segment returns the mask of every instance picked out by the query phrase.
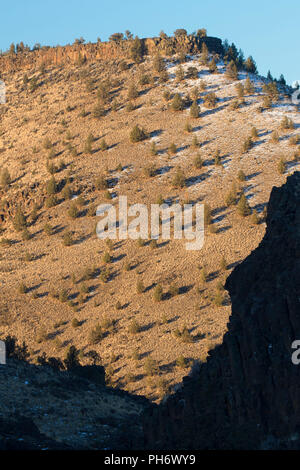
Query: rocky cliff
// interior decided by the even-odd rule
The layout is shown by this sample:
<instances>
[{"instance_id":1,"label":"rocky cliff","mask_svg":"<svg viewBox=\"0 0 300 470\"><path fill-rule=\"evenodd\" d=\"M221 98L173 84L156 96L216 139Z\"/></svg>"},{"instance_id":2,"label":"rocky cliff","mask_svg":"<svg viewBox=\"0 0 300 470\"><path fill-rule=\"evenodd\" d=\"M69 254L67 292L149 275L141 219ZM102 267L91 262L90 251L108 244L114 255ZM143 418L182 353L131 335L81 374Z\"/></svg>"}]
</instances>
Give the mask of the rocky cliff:
<instances>
[{"instance_id":1,"label":"rocky cliff","mask_svg":"<svg viewBox=\"0 0 300 470\"><path fill-rule=\"evenodd\" d=\"M130 52L132 45L132 41L124 40L119 42L103 42L52 47L44 47L37 50L21 52L14 54L5 54L0 57L0 73L5 72L10 72L22 69L33 69L42 65L59 65L74 64L80 61L92 61L118 59L125 59L130 57ZM221 54L223 50L221 39L212 37L199 38L192 36L183 36L185 37L155 38L150 38L142 39L144 55L153 55L159 52L163 54L171 55L182 50L186 53L198 53L201 49L202 43L205 42L209 51Z\"/></svg>"},{"instance_id":2,"label":"rocky cliff","mask_svg":"<svg viewBox=\"0 0 300 470\"><path fill-rule=\"evenodd\" d=\"M269 201L266 233L260 245L232 272L226 283L232 302L232 314L222 344L210 352L208 360L192 376L185 379L180 390L161 405L150 409L144 418L145 444L147 448L174 449L207 449L242 448L246 449L269 448L300 448L300 367L293 364L291 360L292 351L291 344L296 339L300 339L300 312L299 305L300 283L300 172L288 177L286 184L279 188L273 188Z\"/></svg>"}]
</instances>

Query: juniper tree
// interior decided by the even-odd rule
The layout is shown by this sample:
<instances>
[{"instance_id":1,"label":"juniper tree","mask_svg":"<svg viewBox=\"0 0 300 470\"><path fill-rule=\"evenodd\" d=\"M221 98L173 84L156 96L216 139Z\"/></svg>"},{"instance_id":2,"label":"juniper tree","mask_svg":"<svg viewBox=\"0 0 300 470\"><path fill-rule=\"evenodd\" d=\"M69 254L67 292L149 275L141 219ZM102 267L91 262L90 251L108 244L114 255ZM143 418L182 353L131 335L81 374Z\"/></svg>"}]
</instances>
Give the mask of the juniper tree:
<instances>
[{"instance_id":1,"label":"juniper tree","mask_svg":"<svg viewBox=\"0 0 300 470\"><path fill-rule=\"evenodd\" d=\"M204 206L204 221L205 225L209 225L212 224L212 220L211 209L209 205L205 203Z\"/></svg>"},{"instance_id":2,"label":"juniper tree","mask_svg":"<svg viewBox=\"0 0 300 470\"><path fill-rule=\"evenodd\" d=\"M257 139L258 137L258 132L256 128L256 127L253 126L251 130L251 136L253 139Z\"/></svg>"},{"instance_id":3,"label":"juniper tree","mask_svg":"<svg viewBox=\"0 0 300 470\"><path fill-rule=\"evenodd\" d=\"M251 214L251 210L248 202L244 193L242 193L242 194L239 201L237 205L237 210L240 216L245 217Z\"/></svg>"},{"instance_id":4,"label":"juniper tree","mask_svg":"<svg viewBox=\"0 0 300 470\"><path fill-rule=\"evenodd\" d=\"M293 135L289 140L289 145L294 146L294 145L298 145L299 143L299 139L300 141L299 135Z\"/></svg>"},{"instance_id":5,"label":"juniper tree","mask_svg":"<svg viewBox=\"0 0 300 470\"><path fill-rule=\"evenodd\" d=\"M213 92L209 92L204 98L204 105L208 108L214 108L215 106L217 101L217 97L215 93Z\"/></svg>"},{"instance_id":6,"label":"juniper tree","mask_svg":"<svg viewBox=\"0 0 300 470\"><path fill-rule=\"evenodd\" d=\"M278 163L278 166L277 166L279 174L283 174L285 172L286 168L286 162L284 158L282 157L281 157Z\"/></svg>"},{"instance_id":7,"label":"juniper tree","mask_svg":"<svg viewBox=\"0 0 300 470\"><path fill-rule=\"evenodd\" d=\"M187 60L186 54L182 51L179 54L178 59L180 64L182 64L186 62Z\"/></svg>"},{"instance_id":8,"label":"juniper tree","mask_svg":"<svg viewBox=\"0 0 300 470\"><path fill-rule=\"evenodd\" d=\"M104 104L108 101L109 95L109 85L107 81L103 81L99 86L97 92L97 97L100 103Z\"/></svg>"},{"instance_id":9,"label":"juniper tree","mask_svg":"<svg viewBox=\"0 0 300 470\"><path fill-rule=\"evenodd\" d=\"M92 144L90 140L88 139L87 139L84 146L84 152L88 154L92 154L93 153Z\"/></svg>"},{"instance_id":10,"label":"juniper tree","mask_svg":"<svg viewBox=\"0 0 300 470\"><path fill-rule=\"evenodd\" d=\"M201 80L199 84L199 86L201 91L205 91L206 87L206 82L203 80Z\"/></svg>"},{"instance_id":11,"label":"juniper tree","mask_svg":"<svg viewBox=\"0 0 300 470\"><path fill-rule=\"evenodd\" d=\"M193 129L190 123L188 122L190 121L186 121L184 128L184 131L188 133L191 133Z\"/></svg>"},{"instance_id":12,"label":"juniper tree","mask_svg":"<svg viewBox=\"0 0 300 470\"><path fill-rule=\"evenodd\" d=\"M63 236L63 242L64 246L69 246L73 245L74 241L73 238L73 236L72 232L68 231L66 231Z\"/></svg>"},{"instance_id":13,"label":"juniper tree","mask_svg":"<svg viewBox=\"0 0 300 470\"><path fill-rule=\"evenodd\" d=\"M240 98L244 97L244 91L245 93L244 87L242 83L238 83L235 87L235 88L237 92L237 96Z\"/></svg>"},{"instance_id":14,"label":"juniper tree","mask_svg":"<svg viewBox=\"0 0 300 470\"><path fill-rule=\"evenodd\" d=\"M166 89L163 94L163 99L167 102L171 99L171 95L170 91Z\"/></svg>"},{"instance_id":15,"label":"juniper tree","mask_svg":"<svg viewBox=\"0 0 300 470\"><path fill-rule=\"evenodd\" d=\"M70 206L69 210L68 211L68 215L73 219L77 218L79 213L77 206L75 202L73 202Z\"/></svg>"},{"instance_id":16,"label":"juniper tree","mask_svg":"<svg viewBox=\"0 0 300 470\"><path fill-rule=\"evenodd\" d=\"M197 101L199 97L199 88L196 86L197 87L193 87L191 91L191 96L193 100L197 102Z\"/></svg>"},{"instance_id":17,"label":"juniper tree","mask_svg":"<svg viewBox=\"0 0 300 470\"><path fill-rule=\"evenodd\" d=\"M238 73L236 65L234 61L233 60L227 65L225 74L227 78L234 80L237 80L238 78Z\"/></svg>"},{"instance_id":18,"label":"juniper tree","mask_svg":"<svg viewBox=\"0 0 300 470\"><path fill-rule=\"evenodd\" d=\"M184 103L182 98L180 94L178 93L177 92L174 96L173 101L172 99L171 107L173 111L182 111L184 108Z\"/></svg>"},{"instance_id":19,"label":"juniper tree","mask_svg":"<svg viewBox=\"0 0 300 470\"><path fill-rule=\"evenodd\" d=\"M137 285L137 294L138 292L140 294L144 292L145 288L144 284L142 280L138 280Z\"/></svg>"},{"instance_id":20,"label":"juniper tree","mask_svg":"<svg viewBox=\"0 0 300 470\"><path fill-rule=\"evenodd\" d=\"M228 208L230 206L236 204L236 199L237 197L236 192L235 192L231 190L226 196L225 199L225 203Z\"/></svg>"},{"instance_id":21,"label":"juniper tree","mask_svg":"<svg viewBox=\"0 0 300 470\"><path fill-rule=\"evenodd\" d=\"M100 150L103 151L107 150L108 148L108 146L105 140L106 139L102 139L100 143Z\"/></svg>"},{"instance_id":22,"label":"juniper tree","mask_svg":"<svg viewBox=\"0 0 300 470\"><path fill-rule=\"evenodd\" d=\"M161 301L163 297L163 290L161 285L159 284L155 287L154 292L154 294L153 294L155 301Z\"/></svg>"},{"instance_id":23,"label":"juniper tree","mask_svg":"<svg viewBox=\"0 0 300 470\"><path fill-rule=\"evenodd\" d=\"M143 60L144 50L142 41L136 36L132 44L130 51L131 53L131 57L134 61L134 62L138 64L142 62Z\"/></svg>"},{"instance_id":24,"label":"juniper tree","mask_svg":"<svg viewBox=\"0 0 300 470\"><path fill-rule=\"evenodd\" d=\"M48 195L54 195L56 193L57 189L57 185L56 181L54 177L52 177L46 184L46 191Z\"/></svg>"},{"instance_id":25,"label":"juniper tree","mask_svg":"<svg viewBox=\"0 0 300 470\"><path fill-rule=\"evenodd\" d=\"M1 177L0 181L2 189L3 188L7 188L11 183L11 177L9 172L7 168L4 168L1 173Z\"/></svg>"},{"instance_id":26,"label":"juniper tree","mask_svg":"<svg viewBox=\"0 0 300 470\"><path fill-rule=\"evenodd\" d=\"M255 89L253 84L249 76L248 76L245 82L245 89L246 93L251 95L252 94L254 93Z\"/></svg>"},{"instance_id":27,"label":"juniper tree","mask_svg":"<svg viewBox=\"0 0 300 470\"><path fill-rule=\"evenodd\" d=\"M221 292L219 291L221 290L216 290L215 295L214 293L213 301L214 305L216 305L218 307L222 306L224 301L224 298Z\"/></svg>"},{"instance_id":28,"label":"juniper tree","mask_svg":"<svg viewBox=\"0 0 300 470\"><path fill-rule=\"evenodd\" d=\"M22 240L25 241L29 241L27 240L31 239L32 235L29 231L28 228L24 228L22 231Z\"/></svg>"},{"instance_id":29,"label":"juniper tree","mask_svg":"<svg viewBox=\"0 0 300 470\"><path fill-rule=\"evenodd\" d=\"M199 147L199 142L196 135L194 135L192 141L192 146L195 150L196 149Z\"/></svg>"},{"instance_id":30,"label":"juniper tree","mask_svg":"<svg viewBox=\"0 0 300 470\"><path fill-rule=\"evenodd\" d=\"M129 85L127 97L129 100L133 100L137 98L138 96L138 91L136 85L133 83L132 83Z\"/></svg>"},{"instance_id":31,"label":"juniper tree","mask_svg":"<svg viewBox=\"0 0 300 470\"><path fill-rule=\"evenodd\" d=\"M99 102L93 109L93 116L94 118L99 119L105 115L105 110L103 106Z\"/></svg>"},{"instance_id":32,"label":"juniper tree","mask_svg":"<svg viewBox=\"0 0 300 470\"><path fill-rule=\"evenodd\" d=\"M197 79L198 77L198 71L196 67L192 66L190 66L189 68L188 66L187 73L187 78L192 79Z\"/></svg>"},{"instance_id":33,"label":"juniper tree","mask_svg":"<svg viewBox=\"0 0 300 470\"><path fill-rule=\"evenodd\" d=\"M99 190L103 190L108 188L108 184L107 181L103 175L101 175L101 177L100 175L96 181L96 188Z\"/></svg>"},{"instance_id":34,"label":"juniper tree","mask_svg":"<svg viewBox=\"0 0 300 470\"><path fill-rule=\"evenodd\" d=\"M185 187L186 183L185 176L181 168L178 168L172 181L172 183L173 187L177 188L181 188Z\"/></svg>"},{"instance_id":35,"label":"juniper tree","mask_svg":"<svg viewBox=\"0 0 300 470\"><path fill-rule=\"evenodd\" d=\"M16 231L20 232L21 231L25 229L27 225L26 220L24 213L20 207L18 207L15 216L13 220L13 225Z\"/></svg>"},{"instance_id":36,"label":"juniper tree","mask_svg":"<svg viewBox=\"0 0 300 470\"><path fill-rule=\"evenodd\" d=\"M183 66L178 66L180 67L177 67L175 74L176 72L176 80L179 82L184 80L184 71L182 67Z\"/></svg>"},{"instance_id":37,"label":"juniper tree","mask_svg":"<svg viewBox=\"0 0 300 470\"><path fill-rule=\"evenodd\" d=\"M253 144L251 137L247 137L242 146L242 149L243 153L246 153L252 148Z\"/></svg>"},{"instance_id":38,"label":"juniper tree","mask_svg":"<svg viewBox=\"0 0 300 470\"><path fill-rule=\"evenodd\" d=\"M242 182L246 180L246 176L243 170L239 170L237 177L238 177L238 180Z\"/></svg>"},{"instance_id":39,"label":"juniper tree","mask_svg":"<svg viewBox=\"0 0 300 470\"><path fill-rule=\"evenodd\" d=\"M135 125L132 129L130 133L130 138L131 142L135 143L138 142L145 140L147 137L147 135L145 131L137 125Z\"/></svg>"},{"instance_id":40,"label":"juniper tree","mask_svg":"<svg viewBox=\"0 0 300 470\"><path fill-rule=\"evenodd\" d=\"M252 224L255 225L259 224L260 220L256 210L253 210L253 211L250 218Z\"/></svg>"},{"instance_id":41,"label":"juniper tree","mask_svg":"<svg viewBox=\"0 0 300 470\"><path fill-rule=\"evenodd\" d=\"M220 261L220 269L223 271L227 270L228 266L228 264L226 259L223 255Z\"/></svg>"},{"instance_id":42,"label":"juniper tree","mask_svg":"<svg viewBox=\"0 0 300 470\"><path fill-rule=\"evenodd\" d=\"M190 108L190 116L195 119L199 117L200 109L198 105L196 100L194 100Z\"/></svg>"},{"instance_id":43,"label":"juniper tree","mask_svg":"<svg viewBox=\"0 0 300 470\"><path fill-rule=\"evenodd\" d=\"M153 68L155 72L160 73L165 70L165 66L163 58L159 55L161 54L156 54L153 60Z\"/></svg>"},{"instance_id":44,"label":"juniper tree","mask_svg":"<svg viewBox=\"0 0 300 470\"><path fill-rule=\"evenodd\" d=\"M209 72L212 73L216 73L218 70L214 57L209 63Z\"/></svg>"},{"instance_id":45,"label":"juniper tree","mask_svg":"<svg viewBox=\"0 0 300 470\"><path fill-rule=\"evenodd\" d=\"M151 142L150 149L150 153L153 157L154 156L158 154L158 150L157 149L156 144L155 142Z\"/></svg>"},{"instance_id":46,"label":"juniper tree","mask_svg":"<svg viewBox=\"0 0 300 470\"><path fill-rule=\"evenodd\" d=\"M169 80L169 76L167 71L166 70L162 70L159 75L159 83L165 83Z\"/></svg>"},{"instance_id":47,"label":"juniper tree","mask_svg":"<svg viewBox=\"0 0 300 470\"><path fill-rule=\"evenodd\" d=\"M244 63L244 66L247 72L255 74L257 73L257 69L256 64L252 56L249 56Z\"/></svg>"},{"instance_id":48,"label":"juniper tree","mask_svg":"<svg viewBox=\"0 0 300 470\"><path fill-rule=\"evenodd\" d=\"M294 123L291 118L287 118L285 115L281 122L280 127L280 129L284 130L293 129L295 128Z\"/></svg>"},{"instance_id":49,"label":"juniper tree","mask_svg":"<svg viewBox=\"0 0 300 470\"><path fill-rule=\"evenodd\" d=\"M267 109L271 108L272 104L272 100L270 96L269 95L265 95L263 98L263 108Z\"/></svg>"},{"instance_id":50,"label":"juniper tree","mask_svg":"<svg viewBox=\"0 0 300 470\"><path fill-rule=\"evenodd\" d=\"M201 50L200 61L201 66L202 65L207 65L208 61L208 49L204 41L202 44Z\"/></svg>"},{"instance_id":51,"label":"juniper tree","mask_svg":"<svg viewBox=\"0 0 300 470\"><path fill-rule=\"evenodd\" d=\"M181 28L174 30L174 35L177 39L179 37L183 37L187 36L187 30L182 28Z\"/></svg>"},{"instance_id":52,"label":"juniper tree","mask_svg":"<svg viewBox=\"0 0 300 470\"><path fill-rule=\"evenodd\" d=\"M217 148L214 154L214 161L215 165L220 165L221 163L220 150L218 149Z\"/></svg>"},{"instance_id":53,"label":"juniper tree","mask_svg":"<svg viewBox=\"0 0 300 470\"><path fill-rule=\"evenodd\" d=\"M274 130L271 135L271 139L270 139L272 143L278 143L279 141L279 137L278 132Z\"/></svg>"}]
</instances>

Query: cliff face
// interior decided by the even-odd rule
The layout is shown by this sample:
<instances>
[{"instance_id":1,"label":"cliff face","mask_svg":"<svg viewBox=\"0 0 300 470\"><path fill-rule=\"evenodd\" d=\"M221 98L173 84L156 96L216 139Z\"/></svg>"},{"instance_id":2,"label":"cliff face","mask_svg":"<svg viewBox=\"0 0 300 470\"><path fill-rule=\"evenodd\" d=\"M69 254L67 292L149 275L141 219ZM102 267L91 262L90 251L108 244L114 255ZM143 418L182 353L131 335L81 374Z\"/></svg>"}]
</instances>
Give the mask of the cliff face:
<instances>
[{"instance_id":1,"label":"cliff face","mask_svg":"<svg viewBox=\"0 0 300 470\"><path fill-rule=\"evenodd\" d=\"M130 55L130 50L133 42L124 40L118 43L114 42L103 42L52 47L46 47L34 51L17 53L17 54L4 55L0 57L0 72L9 72L24 69L29 69L43 65L59 65L74 64L78 62L79 58L86 61L120 59L127 59ZM143 39L143 47L145 55L153 55L158 52L165 54L173 54L181 50L187 53L198 53L201 49L202 43L205 42L209 51L221 54L223 50L222 43L220 39L212 37L207 37L202 39L191 36L187 36L180 38L149 38Z\"/></svg>"},{"instance_id":2,"label":"cliff face","mask_svg":"<svg viewBox=\"0 0 300 470\"><path fill-rule=\"evenodd\" d=\"M211 351L208 360L190 377L185 378L181 389L163 404L150 409L144 419L145 445L150 448L188 449L223 448L300 448L300 367L293 364L291 360L292 351L291 344L296 339L300 339L300 311L299 306L300 284L300 172L288 177L287 183L280 188L273 188L269 201L266 233L260 245L232 272L226 283L232 302L232 314L222 345Z\"/></svg>"}]
</instances>

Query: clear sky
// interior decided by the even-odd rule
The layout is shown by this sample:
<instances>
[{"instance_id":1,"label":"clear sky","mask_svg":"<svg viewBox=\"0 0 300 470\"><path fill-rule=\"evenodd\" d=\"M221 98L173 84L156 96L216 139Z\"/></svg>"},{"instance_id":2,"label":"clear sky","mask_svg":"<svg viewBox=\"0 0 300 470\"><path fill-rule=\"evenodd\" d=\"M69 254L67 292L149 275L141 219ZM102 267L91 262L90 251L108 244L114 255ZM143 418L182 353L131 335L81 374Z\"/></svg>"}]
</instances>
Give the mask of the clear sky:
<instances>
[{"instance_id":1,"label":"clear sky","mask_svg":"<svg viewBox=\"0 0 300 470\"><path fill-rule=\"evenodd\" d=\"M156 36L162 30L171 35L176 28L185 28L190 33L200 28L206 28L209 35L227 39L243 50L245 55L253 55L260 73L264 75L270 70L273 76L278 78L282 72L289 83L300 79L299 36L300 0L295 0L212 0L154 0L150 1L134 0L14 0L10 2L1 2L1 22L0 49L6 50L12 42L17 43L22 41L30 46L39 43L43 45L62 45L70 43L81 36L87 41L95 42L98 36L104 41L114 32L123 32L127 29L140 37Z\"/></svg>"}]
</instances>

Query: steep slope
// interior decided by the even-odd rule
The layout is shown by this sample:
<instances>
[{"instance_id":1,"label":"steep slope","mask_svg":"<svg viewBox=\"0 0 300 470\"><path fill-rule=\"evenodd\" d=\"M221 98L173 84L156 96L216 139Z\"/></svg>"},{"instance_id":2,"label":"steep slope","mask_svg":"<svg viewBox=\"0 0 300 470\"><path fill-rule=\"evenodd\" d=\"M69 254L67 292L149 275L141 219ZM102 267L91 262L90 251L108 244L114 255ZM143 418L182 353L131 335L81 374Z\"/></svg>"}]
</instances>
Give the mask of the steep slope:
<instances>
[{"instance_id":1,"label":"steep slope","mask_svg":"<svg viewBox=\"0 0 300 470\"><path fill-rule=\"evenodd\" d=\"M143 63L136 64L126 55L101 61L93 52L93 44L81 47L91 53L86 63L79 65L70 60L41 67L38 59L45 51L30 52L27 66L2 71L7 90L7 104L1 105L0 168L9 170L12 182L0 191L1 242L0 247L0 337L12 334L28 344L33 362L44 352L51 356L65 357L68 346L74 345L81 350L83 363L87 363L90 350L96 350L101 357L110 384L158 401L178 384L196 359L204 360L209 349L222 342L230 312L230 302L222 287L229 272L258 245L265 231L263 211L273 186L280 186L298 165L299 150L296 139L300 123L298 108L292 104L285 88L280 87L278 98L268 109L260 109L264 96L265 78L250 74L253 90L245 93L237 110L230 107L237 99L236 84L246 84L246 73L240 70L237 81L227 77L222 57L215 57L218 73L209 73L209 64L203 65L197 47L183 59L178 54L164 57L168 81L162 82L154 67L153 57L146 55ZM117 207L119 195L127 195L129 204L144 203L148 206L160 199L169 202L203 202L211 206L212 224L207 228L202 251L187 252L184 240L159 240L156 247L147 240L143 245L131 239L106 243L96 237L95 228L98 219L95 215L96 205L109 202ZM250 217L240 217L235 205L226 206L225 199L234 182L238 198L244 193L252 211L257 210L259 224L255 224ZM129 133L136 124L145 128L150 138L138 143L130 142ZM29 234L16 230L14 220L19 208L27 218ZM199 119L189 116L194 87L198 87ZM256 126L257 134L251 149L244 153L241 146L251 132L252 126ZM184 110L176 112L171 109L172 98L177 92L184 98ZM53 173L57 184L54 206L47 184ZM185 187L174 186L174 179L180 168L184 174ZM216 107L209 107L205 101L210 92L217 94ZM280 129L282 117L294 120L294 128ZM160 283L164 293L162 301L154 301L154 290ZM185 78L179 81L174 77L181 59ZM282 155L286 160L284 173L278 173L277 167ZM132 83L136 84L137 96L131 100L128 96ZM272 131L279 131L278 143L271 140ZM74 202L78 211L77 218L70 215ZM102 117L94 113L99 102L103 112ZM215 156L219 149L221 163L216 165ZM144 284L144 292L138 293L138 282ZM150 151L154 142L158 150L155 156ZM237 178L240 170L244 172L244 182ZM106 181L108 189L100 185L101 177ZM110 263L105 262L105 253L110 252ZM75 242L66 247L69 235ZM169 150L172 143L176 146L175 154ZM186 131L187 120L193 132ZM87 144L92 133L91 149ZM157 363L151 369L151 359Z\"/></svg>"},{"instance_id":2,"label":"steep slope","mask_svg":"<svg viewBox=\"0 0 300 470\"><path fill-rule=\"evenodd\" d=\"M299 366L292 364L292 342L300 337L299 295L300 291L300 173L297 172L288 178L287 183L280 188L274 188L269 201L266 233L261 243L232 273L227 280L226 287L229 291L232 303L232 314L222 344L210 352L208 359L193 376L185 379L181 390L161 405L152 409L145 420L146 445L150 447L177 449L228 448L299 448L300 403Z\"/></svg>"}]
</instances>

